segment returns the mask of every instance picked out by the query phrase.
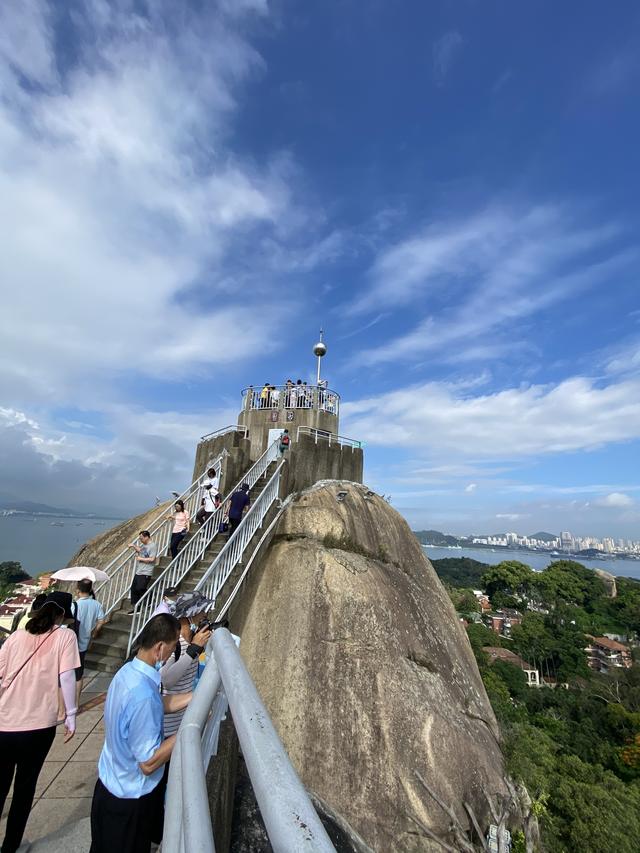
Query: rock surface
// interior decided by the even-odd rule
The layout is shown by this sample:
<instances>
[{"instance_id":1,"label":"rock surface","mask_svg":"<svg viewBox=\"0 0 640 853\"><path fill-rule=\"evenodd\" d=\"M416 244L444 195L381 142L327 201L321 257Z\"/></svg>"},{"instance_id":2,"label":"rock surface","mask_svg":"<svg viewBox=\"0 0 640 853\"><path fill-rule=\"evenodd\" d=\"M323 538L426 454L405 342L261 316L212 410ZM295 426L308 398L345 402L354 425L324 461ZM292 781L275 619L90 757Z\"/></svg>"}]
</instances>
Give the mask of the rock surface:
<instances>
[{"instance_id":1,"label":"rock surface","mask_svg":"<svg viewBox=\"0 0 640 853\"><path fill-rule=\"evenodd\" d=\"M469 822L462 803L470 803L483 828L490 822L485 795L507 795L496 723L463 628L438 577L403 518L364 485L331 481L320 483L298 496L285 511L270 549L246 589L232 625L242 636L241 652L293 762L307 787L348 823L374 851L396 853L441 850L408 816L416 817L450 845L449 819L416 779L417 770L466 827Z\"/></svg>"},{"instance_id":2,"label":"rock surface","mask_svg":"<svg viewBox=\"0 0 640 853\"><path fill-rule=\"evenodd\" d=\"M97 568L103 568L107 565L130 543L135 540L140 530L147 529L163 510L169 506L172 502L165 502L144 513L119 524L109 529L88 541L76 552L69 562L67 566L89 566Z\"/></svg>"},{"instance_id":3,"label":"rock surface","mask_svg":"<svg viewBox=\"0 0 640 853\"><path fill-rule=\"evenodd\" d=\"M594 571L601 579L605 585L607 596L613 598L617 597L617 588L615 576L608 572L602 569L596 568Z\"/></svg>"}]
</instances>

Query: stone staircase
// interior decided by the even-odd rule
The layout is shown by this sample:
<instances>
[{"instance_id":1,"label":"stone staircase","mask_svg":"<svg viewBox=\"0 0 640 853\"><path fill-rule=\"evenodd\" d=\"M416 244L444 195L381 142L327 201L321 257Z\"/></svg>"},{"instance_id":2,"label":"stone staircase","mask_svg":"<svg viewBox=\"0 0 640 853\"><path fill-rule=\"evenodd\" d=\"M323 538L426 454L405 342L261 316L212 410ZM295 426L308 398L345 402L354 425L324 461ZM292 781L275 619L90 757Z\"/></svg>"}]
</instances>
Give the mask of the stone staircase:
<instances>
[{"instance_id":1,"label":"stone staircase","mask_svg":"<svg viewBox=\"0 0 640 853\"><path fill-rule=\"evenodd\" d=\"M130 602L128 598L122 601L121 608L113 612L109 621L103 628L100 634L92 643L86 657L85 664L87 668L107 673L114 673L121 667L125 659L132 619L127 613L130 609ZM196 563L178 586L180 593L192 591L204 576L207 570L229 539L228 534L220 533L213 540L201 559ZM220 592L216 600L215 614L219 612L231 594L243 570L243 563L248 560L260 539L261 532L260 527L245 548L241 562L236 565ZM264 476L259 479L249 492L252 505L256 501L274 472L278 463L274 462L269 465ZM168 567L171 560L170 556L164 555L159 559L154 572L154 580ZM268 524L277 510L273 505L265 517L264 524ZM184 546L192 534L188 534L183 541Z\"/></svg>"}]
</instances>

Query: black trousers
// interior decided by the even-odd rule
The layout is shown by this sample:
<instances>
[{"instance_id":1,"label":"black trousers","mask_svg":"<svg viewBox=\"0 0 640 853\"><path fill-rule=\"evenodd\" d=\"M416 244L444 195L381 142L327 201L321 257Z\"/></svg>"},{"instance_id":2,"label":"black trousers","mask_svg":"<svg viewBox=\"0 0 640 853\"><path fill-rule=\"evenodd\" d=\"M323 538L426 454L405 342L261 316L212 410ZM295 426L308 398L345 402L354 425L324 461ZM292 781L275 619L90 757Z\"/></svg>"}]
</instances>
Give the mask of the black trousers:
<instances>
[{"instance_id":1,"label":"black trousers","mask_svg":"<svg viewBox=\"0 0 640 853\"><path fill-rule=\"evenodd\" d=\"M233 534L240 524L242 518L233 519L235 518L229 518L229 537Z\"/></svg>"},{"instance_id":2,"label":"black trousers","mask_svg":"<svg viewBox=\"0 0 640 853\"><path fill-rule=\"evenodd\" d=\"M133 608L144 594L152 579L151 576L135 574L133 580L130 593L132 606Z\"/></svg>"},{"instance_id":3,"label":"black trousers","mask_svg":"<svg viewBox=\"0 0 640 853\"><path fill-rule=\"evenodd\" d=\"M43 729L15 732L0 732L0 813L3 809L15 772L15 778L12 802L9 810L4 840L1 849L2 853L15 853L20 845L33 801L38 777L55 737L56 726Z\"/></svg>"},{"instance_id":4,"label":"black trousers","mask_svg":"<svg viewBox=\"0 0 640 853\"><path fill-rule=\"evenodd\" d=\"M163 804L164 800L165 786L162 782L150 793L137 799L125 799L114 796L98 778L94 791L91 810L91 842L90 853L149 853L151 841L158 843L161 839L161 831L164 812Z\"/></svg>"},{"instance_id":5,"label":"black trousers","mask_svg":"<svg viewBox=\"0 0 640 853\"><path fill-rule=\"evenodd\" d=\"M186 531L181 531L179 532L175 532L171 534L170 547L170 552L173 560L177 556L179 544L186 535Z\"/></svg>"},{"instance_id":6,"label":"black trousers","mask_svg":"<svg viewBox=\"0 0 640 853\"><path fill-rule=\"evenodd\" d=\"M200 525L204 525L208 519L214 512L208 512L202 507L195 516L197 520Z\"/></svg>"}]
</instances>

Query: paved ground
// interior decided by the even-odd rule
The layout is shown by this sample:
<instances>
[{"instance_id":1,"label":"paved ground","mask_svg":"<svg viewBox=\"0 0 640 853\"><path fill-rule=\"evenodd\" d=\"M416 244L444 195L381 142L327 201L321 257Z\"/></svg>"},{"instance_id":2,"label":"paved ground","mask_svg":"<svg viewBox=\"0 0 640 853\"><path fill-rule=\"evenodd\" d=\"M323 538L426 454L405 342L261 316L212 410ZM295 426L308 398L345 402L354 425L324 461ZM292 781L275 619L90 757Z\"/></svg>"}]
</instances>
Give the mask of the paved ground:
<instances>
[{"instance_id":1,"label":"paved ground","mask_svg":"<svg viewBox=\"0 0 640 853\"><path fill-rule=\"evenodd\" d=\"M93 790L97 776L97 763L104 737L103 715L104 697L112 676L86 671L80 706L83 710L78 714L76 735L67 745L63 743L62 727L56 738L41 772L36 790L36 795L24 836L25 840L32 842L59 829L66 824L76 821L89 815ZM0 839L4 836L7 812L11 802L10 793L0 820Z\"/></svg>"}]
</instances>

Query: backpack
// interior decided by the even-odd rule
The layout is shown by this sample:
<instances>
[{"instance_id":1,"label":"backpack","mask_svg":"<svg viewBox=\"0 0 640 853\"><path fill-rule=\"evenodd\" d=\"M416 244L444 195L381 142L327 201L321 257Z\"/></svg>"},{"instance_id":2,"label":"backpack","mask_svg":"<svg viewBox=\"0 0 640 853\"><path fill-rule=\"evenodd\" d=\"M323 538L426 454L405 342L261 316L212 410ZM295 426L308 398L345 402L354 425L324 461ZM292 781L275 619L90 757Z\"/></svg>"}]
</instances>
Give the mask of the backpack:
<instances>
[{"instance_id":1,"label":"backpack","mask_svg":"<svg viewBox=\"0 0 640 853\"><path fill-rule=\"evenodd\" d=\"M290 439L289 435L285 434L284 433L281 437L280 442L282 445L287 446L290 444Z\"/></svg>"}]
</instances>

